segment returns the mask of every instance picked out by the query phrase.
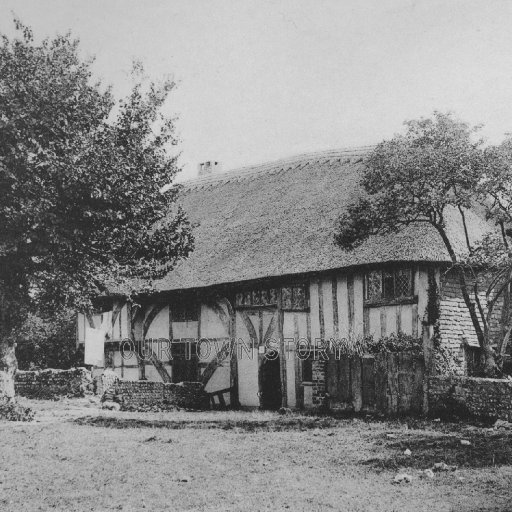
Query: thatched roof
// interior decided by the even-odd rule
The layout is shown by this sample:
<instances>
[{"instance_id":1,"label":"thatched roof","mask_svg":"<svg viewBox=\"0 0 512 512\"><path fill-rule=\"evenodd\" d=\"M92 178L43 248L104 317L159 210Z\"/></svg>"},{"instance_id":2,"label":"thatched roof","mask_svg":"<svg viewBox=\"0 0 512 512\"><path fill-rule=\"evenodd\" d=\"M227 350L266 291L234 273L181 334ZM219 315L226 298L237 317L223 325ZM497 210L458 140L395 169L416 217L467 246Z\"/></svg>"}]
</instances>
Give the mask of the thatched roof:
<instances>
[{"instance_id":1,"label":"thatched roof","mask_svg":"<svg viewBox=\"0 0 512 512\"><path fill-rule=\"evenodd\" d=\"M367 264L404 261L425 262L447 262L449 258L440 237L434 229L426 225L411 226L394 236L373 237L353 252L345 251L334 245L333 237L336 220L345 207L356 198L360 191L358 181L363 167L362 160L370 148L364 148L316 153L219 174L210 175L184 183L179 200L192 222L198 224L194 231L196 243L194 252L163 279L157 283L157 289L168 290L195 288L278 276L322 271ZM457 248L462 251L465 246L461 225L454 224L450 227ZM470 212L466 215L474 233L480 234L485 227L483 220Z\"/></svg>"}]
</instances>

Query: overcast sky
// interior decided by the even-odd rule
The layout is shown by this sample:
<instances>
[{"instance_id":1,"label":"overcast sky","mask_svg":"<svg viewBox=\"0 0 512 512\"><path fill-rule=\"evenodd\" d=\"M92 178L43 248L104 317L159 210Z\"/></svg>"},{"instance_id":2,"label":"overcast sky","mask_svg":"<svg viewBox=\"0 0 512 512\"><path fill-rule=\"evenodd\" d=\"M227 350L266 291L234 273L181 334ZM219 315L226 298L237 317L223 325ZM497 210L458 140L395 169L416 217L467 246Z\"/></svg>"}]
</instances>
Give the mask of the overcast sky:
<instances>
[{"instance_id":1,"label":"overcast sky","mask_svg":"<svg viewBox=\"0 0 512 512\"><path fill-rule=\"evenodd\" d=\"M220 160L226 169L313 151L372 144L401 131L403 120L430 115L433 110L452 110L467 122L485 124L484 135L492 142L498 142L505 132L512 131L512 1L508 0L332 0L278 0L272 1L216 0L0 0L0 33L13 34L12 11L34 30L37 38L71 30L81 41L84 55L96 55L94 71L120 95L129 91L132 59L142 60L150 77L173 76L180 83L167 107L177 115L184 177L195 176L197 163L209 159Z\"/></svg>"}]
</instances>

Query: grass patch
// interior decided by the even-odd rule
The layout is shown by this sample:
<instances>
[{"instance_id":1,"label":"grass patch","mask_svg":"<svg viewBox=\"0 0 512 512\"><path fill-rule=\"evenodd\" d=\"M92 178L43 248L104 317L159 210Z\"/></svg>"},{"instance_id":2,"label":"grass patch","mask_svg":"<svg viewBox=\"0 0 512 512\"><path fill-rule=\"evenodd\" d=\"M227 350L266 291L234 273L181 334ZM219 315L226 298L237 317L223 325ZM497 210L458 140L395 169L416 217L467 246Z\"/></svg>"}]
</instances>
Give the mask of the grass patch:
<instances>
[{"instance_id":1,"label":"grass patch","mask_svg":"<svg viewBox=\"0 0 512 512\"><path fill-rule=\"evenodd\" d=\"M37 411L37 421L16 426L4 423L0 438L2 459L0 508L2 512L51 510L72 511L92 510L137 512L141 510L200 510L206 512L252 512L256 510L343 510L349 512L371 512L452 510L458 512L491 511L509 511L512 498L512 465L501 464L509 458L510 433L473 426L407 419L375 421L365 418L345 419L294 413L282 415L266 412L229 411L144 413L103 412L88 400L78 399L47 403L27 400L21 403ZM434 479L423 478L415 468L423 469L441 461L459 467L458 471L436 472ZM399 465L414 478L408 485L393 484ZM470 439L471 447L460 446L460 439ZM494 458L495 467L491 467L493 450L504 458ZM409 458L402 454L407 447L413 452ZM483 462L475 461L475 448Z\"/></svg>"}]
</instances>

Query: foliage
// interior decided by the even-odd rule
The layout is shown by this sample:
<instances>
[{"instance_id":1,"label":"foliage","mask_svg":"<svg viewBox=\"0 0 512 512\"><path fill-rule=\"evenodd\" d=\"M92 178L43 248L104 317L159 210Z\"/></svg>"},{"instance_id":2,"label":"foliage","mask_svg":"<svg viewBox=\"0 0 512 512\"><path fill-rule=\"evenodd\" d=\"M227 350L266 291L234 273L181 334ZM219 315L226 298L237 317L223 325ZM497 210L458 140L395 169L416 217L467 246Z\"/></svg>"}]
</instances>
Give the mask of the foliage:
<instances>
[{"instance_id":1,"label":"foliage","mask_svg":"<svg viewBox=\"0 0 512 512\"><path fill-rule=\"evenodd\" d=\"M175 156L169 156L169 148L176 144L173 119L162 115L161 110L175 84L171 80L148 84L134 72L136 82L129 96L116 103L110 90L92 81L91 60L80 59L79 43L68 34L36 44L31 29L16 21L18 36L11 40L3 36L0 45L0 224L0 337L4 337L26 318L27 312L36 308L48 314L65 308L90 308L93 298L115 285L128 294L134 292L134 282L144 282L147 286L173 268L178 260L187 256L193 247L191 228L183 211L175 203L177 189L172 187L161 193L162 187L171 182L178 170Z\"/></svg>"},{"instance_id":2,"label":"foliage","mask_svg":"<svg viewBox=\"0 0 512 512\"><path fill-rule=\"evenodd\" d=\"M23 406L15 402L0 401L0 420L17 421L31 421L34 419L35 415L31 408Z\"/></svg>"},{"instance_id":3,"label":"foliage","mask_svg":"<svg viewBox=\"0 0 512 512\"><path fill-rule=\"evenodd\" d=\"M470 208L473 204L474 193L480 180L482 164L482 140L472 141L478 129L456 120L451 115L434 112L434 118L406 122L407 131L405 135L396 135L393 139L380 143L366 160L366 168L361 183L366 195L350 206L340 219L336 236L337 244L350 249L356 247L373 234L397 232L402 226L417 223L428 223L441 228L445 227L447 208Z\"/></svg>"},{"instance_id":4,"label":"foliage","mask_svg":"<svg viewBox=\"0 0 512 512\"><path fill-rule=\"evenodd\" d=\"M34 370L50 368L67 369L83 364L83 351L76 348L76 316L70 312L65 312L48 319L44 319L33 314L29 315L19 330L15 332L16 353L19 369L24 370Z\"/></svg>"},{"instance_id":5,"label":"foliage","mask_svg":"<svg viewBox=\"0 0 512 512\"><path fill-rule=\"evenodd\" d=\"M472 127L448 114L434 112L433 118L405 122L406 133L380 143L368 157L361 183L365 194L351 205L340 217L335 239L341 247L350 250L364 242L371 235L395 233L407 225L427 224L435 228L443 241L452 262L452 266L458 273L461 291L478 339L484 354L486 375L494 375L497 371L494 352L491 346L490 324L495 306L512 280L512 255L509 249L508 238L512 224L512 141L508 140L499 146L485 148L482 140L476 137L480 127ZM500 228L479 240L470 240L465 214L471 209L485 211L488 219L495 222ZM466 243L465 251L461 251L454 244L453 234L448 228L447 218L456 216L460 219ZM486 304L482 305L477 274L482 269L490 271L492 276L485 290Z\"/></svg>"},{"instance_id":6,"label":"foliage","mask_svg":"<svg viewBox=\"0 0 512 512\"><path fill-rule=\"evenodd\" d=\"M437 375L457 375L460 369L461 361L455 357L452 351L444 346L439 344L435 347L434 354L434 373Z\"/></svg>"},{"instance_id":7,"label":"foliage","mask_svg":"<svg viewBox=\"0 0 512 512\"><path fill-rule=\"evenodd\" d=\"M349 356L362 356L368 354L391 353L409 351L422 352L422 339L406 334L400 332L397 334L393 333L388 336L380 337L376 339L371 335L367 336L349 336L340 340L336 340L332 345L337 354Z\"/></svg>"},{"instance_id":8,"label":"foliage","mask_svg":"<svg viewBox=\"0 0 512 512\"><path fill-rule=\"evenodd\" d=\"M373 354L389 352L398 352L409 351L422 352L422 339L417 337L402 333L397 334L393 333L388 336L378 338L377 340L369 345L369 353Z\"/></svg>"}]
</instances>

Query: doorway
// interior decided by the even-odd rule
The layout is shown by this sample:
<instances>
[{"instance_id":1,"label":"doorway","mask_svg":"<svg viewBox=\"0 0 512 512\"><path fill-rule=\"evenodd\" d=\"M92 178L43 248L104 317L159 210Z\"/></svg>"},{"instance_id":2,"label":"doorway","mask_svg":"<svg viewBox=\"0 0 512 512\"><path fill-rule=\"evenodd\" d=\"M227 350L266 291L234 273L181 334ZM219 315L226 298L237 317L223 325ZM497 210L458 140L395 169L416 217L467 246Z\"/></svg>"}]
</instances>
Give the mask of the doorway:
<instances>
[{"instance_id":1,"label":"doorway","mask_svg":"<svg viewBox=\"0 0 512 512\"><path fill-rule=\"evenodd\" d=\"M261 409L270 410L276 410L281 407L282 399L281 378L280 361L280 357L278 356L272 359L263 358L259 370L260 392L260 404ZM276 355L274 352L273 357Z\"/></svg>"}]
</instances>

